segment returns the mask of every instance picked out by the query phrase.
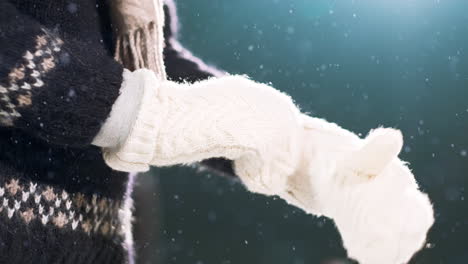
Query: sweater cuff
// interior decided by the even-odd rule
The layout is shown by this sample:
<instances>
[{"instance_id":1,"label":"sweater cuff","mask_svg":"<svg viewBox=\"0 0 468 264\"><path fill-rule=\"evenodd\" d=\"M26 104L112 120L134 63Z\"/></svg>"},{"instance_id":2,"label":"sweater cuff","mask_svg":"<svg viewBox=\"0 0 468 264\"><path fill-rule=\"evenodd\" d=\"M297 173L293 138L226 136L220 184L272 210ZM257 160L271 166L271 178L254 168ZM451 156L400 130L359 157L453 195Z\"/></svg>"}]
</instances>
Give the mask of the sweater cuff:
<instances>
[{"instance_id":1,"label":"sweater cuff","mask_svg":"<svg viewBox=\"0 0 468 264\"><path fill-rule=\"evenodd\" d=\"M123 76L124 80L121 89L121 93L113 106L109 117L98 134L93 140L93 144L103 148L103 155L107 165L116 170L130 172L143 172L149 170L149 163L153 156L156 144L156 113L157 109L156 100L158 84L161 82L152 71L145 69L142 69L132 72L125 70Z\"/></svg>"}]
</instances>

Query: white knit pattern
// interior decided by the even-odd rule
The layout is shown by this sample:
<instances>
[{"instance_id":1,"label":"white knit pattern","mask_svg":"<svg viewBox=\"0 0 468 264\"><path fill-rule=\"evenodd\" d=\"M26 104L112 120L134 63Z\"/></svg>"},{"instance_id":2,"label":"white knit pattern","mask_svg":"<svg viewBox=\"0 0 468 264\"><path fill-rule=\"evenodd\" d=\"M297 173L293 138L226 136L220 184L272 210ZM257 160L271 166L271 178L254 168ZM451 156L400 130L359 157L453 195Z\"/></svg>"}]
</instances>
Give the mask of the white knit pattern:
<instances>
[{"instance_id":1,"label":"white knit pattern","mask_svg":"<svg viewBox=\"0 0 468 264\"><path fill-rule=\"evenodd\" d=\"M265 194L275 194L286 187L286 176L292 173L298 163L298 153L299 111L292 101L290 97L266 85L252 81L243 76L226 76L219 78L215 78L190 85L168 82L161 86L157 103L160 107L158 114L158 123L157 144L151 164L157 166L167 166L177 164L188 164L215 157L223 157L235 161L235 168L236 172L251 191L259 192Z\"/></svg>"},{"instance_id":2,"label":"white knit pattern","mask_svg":"<svg viewBox=\"0 0 468 264\"><path fill-rule=\"evenodd\" d=\"M159 166L168 166L176 164L188 164L214 157L223 157L234 160L236 172L242 179L248 188L253 191L273 195L285 190L286 186L286 176L292 174L297 165L299 156L298 145L298 136L300 132L299 111L292 101L290 97L266 85L254 82L242 76L230 76L216 78L190 85L166 81L161 83L150 71L141 70L130 73L125 73L123 90L132 91L130 95L123 91L122 98L140 98L141 103L135 107L138 111L132 111L129 106L135 106L132 99L128 102L118 99L112 110L110 117L95 140L95 144L103 146L106 138L120 138L120 144L104 147L104 156L108 165L117 170L128 171L147 171L150 165ZM134 120L128 130L119 128L122 120Z\"/></svg>"}]
</instances>

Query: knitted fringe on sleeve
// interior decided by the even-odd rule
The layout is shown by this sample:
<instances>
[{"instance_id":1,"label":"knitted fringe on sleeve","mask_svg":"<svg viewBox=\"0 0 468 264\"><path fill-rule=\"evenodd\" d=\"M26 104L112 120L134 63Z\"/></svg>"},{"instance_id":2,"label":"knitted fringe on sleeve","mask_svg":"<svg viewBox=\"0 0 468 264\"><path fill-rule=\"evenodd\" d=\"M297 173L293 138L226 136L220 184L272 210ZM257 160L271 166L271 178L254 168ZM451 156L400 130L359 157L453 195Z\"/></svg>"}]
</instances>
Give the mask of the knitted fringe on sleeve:
<instances>
[{"instance_id":1,"label":"knitted fringe on sleeve","mask_svg":"<svg viewBox=\"0 0 468 264\"><path fill-rule=\"evenodd\" d=\"M163 60L163 45L164 41L163 30L164 20L163 3L159 0L126 0L115 5L113 13L114 19L119 21L116 42L115 59L124 65L124 67L132 71L144 68L154 71L157 77L164 80L166 76ZM126 12L134 12L130 17ZM153 12L148 11L153 10Z\"/></svg>"},{"instance_id":2,"label":"knitted fringe on sleeve","mask_svg":"<svg viewBox=\"0 0 468 264\"><path fill-rule=\"evenodd\" d=\"M153 70L156 74L156 75L162 79L166 79L163 62L159 59L160 50L162 50L162 44L154 40L160 37L160 32L153 22L145 27L136 29L121 35L119 35L116 41L116 48L115 59L124 65L128 69L133 71L137 69L147 68Z\"/></svg>"}]
</instances>

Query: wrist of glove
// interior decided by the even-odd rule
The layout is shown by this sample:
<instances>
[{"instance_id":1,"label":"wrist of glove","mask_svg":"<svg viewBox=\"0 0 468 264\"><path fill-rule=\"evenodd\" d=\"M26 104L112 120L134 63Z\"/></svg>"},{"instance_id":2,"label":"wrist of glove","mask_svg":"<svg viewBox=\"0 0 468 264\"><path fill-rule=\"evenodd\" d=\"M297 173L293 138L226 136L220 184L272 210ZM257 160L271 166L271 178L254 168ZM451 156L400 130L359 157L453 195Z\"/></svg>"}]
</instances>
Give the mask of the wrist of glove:
<instances>
[{"instance_id":1,"label":"wrist of glove","mask_svg":"<svg viewBox=\"0 0 468 264\"><path fill-rule=\"evenodd\" d=\"M301 114L288 96L266 85L257 83L240 76L230 76L208 80L194 84L181 84L156 79L150 71L139 70L132 73L126 72L122 95L126 94L126 89L135 89L135 104L126 99L116 103L108 120L94 142L103 147L105 160L113 169L127 171L146 171L151 166L167 166L177 164L188 164L210 158L221 157L233 160L236 173L250 191L268 195L277 195L307 212L326 216L334 219L349 255L364 264L371 263L404 263L423 245L427 231L433 223L432 207L426 196L418 190L414 177L404 163L397 158L402 145L401 133L392 129L377 129L364 139L331 123ZM128 110L129 105L137 105L136 110ZM117 136L105 136L117 132L122 132ZM105 138L113 138L112 142L106 142Z\"/></svg>"},{"instance_id":2,"label":"wrist of glove","mask_svg":"<svg viewBox=\"0 0 468 264\"><path fill-rule=\"evenodd\" d=\"M162 83L151 70L142 69L132 72L125 70L123 75L124 79L120 92L120 95L114 104L109 118L105 122L97 136L93 139L93 144L102 147L104 159L108 166L116 170L130 172L143 172L149 170L149 163L153 157L156 144L156 136L159 106L156 101L158 92L159 85Z\"/></svg>"}]
</instances>

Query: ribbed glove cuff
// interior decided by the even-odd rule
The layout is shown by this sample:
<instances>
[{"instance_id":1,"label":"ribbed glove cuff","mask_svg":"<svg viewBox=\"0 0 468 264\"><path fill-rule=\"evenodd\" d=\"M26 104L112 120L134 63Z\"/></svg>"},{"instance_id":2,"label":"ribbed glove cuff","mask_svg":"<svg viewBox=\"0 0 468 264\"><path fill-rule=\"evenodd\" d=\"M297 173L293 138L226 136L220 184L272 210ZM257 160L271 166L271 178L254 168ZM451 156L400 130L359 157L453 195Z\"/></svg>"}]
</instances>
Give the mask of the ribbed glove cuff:
<instances>
[{"instance_id":1,"label":"ribbed glove cuff","mask_svg":"<svg viewBox=\"0 0 468 264\"><path fill-rule=\"evenodd\" d=\"M106 164L115 170L131 172L144 172L149 170L149 163L152 159L157 139L156 123L158 105L156 102L159 84L163 82L158 79L152 71L143 69L132 72L128 71L124 71L124 81L122 86L121 95L114 105L109 118L104 125L93 143L96 145L103 147L103 154Z\"/></svg>"}]
</instances>

